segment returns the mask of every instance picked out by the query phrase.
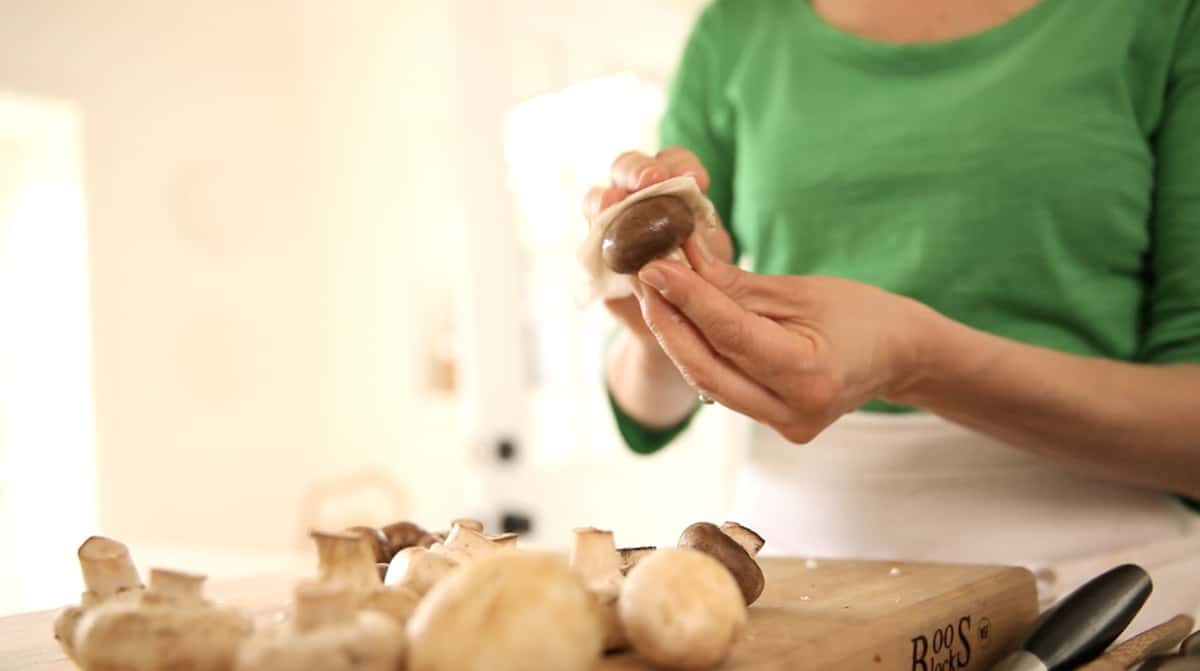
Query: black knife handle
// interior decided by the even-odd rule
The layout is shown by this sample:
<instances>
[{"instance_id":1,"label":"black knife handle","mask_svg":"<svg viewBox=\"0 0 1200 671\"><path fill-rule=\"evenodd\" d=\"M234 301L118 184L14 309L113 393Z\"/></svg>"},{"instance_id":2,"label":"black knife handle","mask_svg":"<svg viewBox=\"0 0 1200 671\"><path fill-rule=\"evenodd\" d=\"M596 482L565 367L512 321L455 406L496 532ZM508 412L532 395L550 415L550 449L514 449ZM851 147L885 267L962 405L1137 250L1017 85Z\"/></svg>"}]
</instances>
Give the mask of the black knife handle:
<instances>
[{"instance_id":1,"label":"black knife handle","mask_svg":"<svg viewBox=\"0 0 1200 671\"><path fill-rule=\"evenodd\" d=\"M1151 593L1152 583L1150 576L1139 566L1128 564L1112 569L1089 581L1064 598L1029 636L1022 647L1042 660L1048 671L1062 671L1072 669L1095 659L1128 627Z\"/></svg>"}]
</instances>

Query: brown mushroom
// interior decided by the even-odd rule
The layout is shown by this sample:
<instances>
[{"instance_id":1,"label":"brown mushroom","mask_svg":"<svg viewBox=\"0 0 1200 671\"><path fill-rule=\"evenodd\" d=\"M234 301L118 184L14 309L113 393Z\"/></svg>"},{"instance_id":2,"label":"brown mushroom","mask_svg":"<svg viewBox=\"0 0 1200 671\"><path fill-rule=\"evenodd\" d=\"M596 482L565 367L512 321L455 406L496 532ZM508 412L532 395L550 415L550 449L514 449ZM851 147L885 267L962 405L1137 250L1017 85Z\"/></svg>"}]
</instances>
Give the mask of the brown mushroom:
<instances>
[{"instance_id":1,"label":"brown mushroom","mask_svg":"<svg viewBox=\"0 0 1200 671\"><path fill-rule=\"evenodd\" d=\"M620 274L636 274L644 265L657 258L663 257L681 246L694 230L694 217L692 211L682 199L674 196L663 195L650 197L632 204L611 221L606 228L601 245L601 251L605 264L614 272Z\"/></svg>"},{"instance_id":2,"label":"brown mushroom","mask_svg":"<svg viewBox=\"0 0 1200 671\"><path fill-rule=\"evenodd\" d=\"M639 656L655 665L668 669L705 669L718 666L727 658L746 627L747 609L737 584L729 572L710 555L688 548L665 548L654 552L638 563L624 580L618 601L620 621L628 639Z\"/></svg>"},{"instance_id":3,"label":"brown mushroom","mask_svg":"<svg viewBox=\"0 0 1200 671\"><path fill-rule=\"evenodd\" d=\"M393 553L390 548L390 543L386 534L378 528L366 526L356 526L346 529L346 533L351 534L358 535L366 539L374 554L376 562L380 563L384 563L389 561Z\"/></svg>"},{"instance_id":4,"label":"brown mushroom","mask_svg":"<svg viewBox=\"0 0 1200 671\"><path fill-rule=\"evenodd\" d=\"M388 567L384 580L385 585L390 587L405 588L420 596L425 595L433 586L457 567L457 563L443 554L432 552L421 547L414 546L406 548L395 555Z\"/></svg>"},{"instance_id":5,"label":"brown mushroom","mask_svg":"<svg viewBox=\"0 0 1200 671\"><path fill-rule=\"evenodd\" d=\"M415 523L407 521L400 521L385 526L381 529L387 540L390 554L388 560L398 552L408 547L417 546L428 547L436 540L434 536Z\"/></svg>"},{"instance_id":6,"label":"brown mushroom","mask_svg":"<svg viewBox=\"0 0 1200 671\"><path fill-rule=\"evenodd\" d=\"M728 569L735 579L747 605L752 604L760 595L765 585L765 580L761 569L751 554L733 537L714 524L702 522L691 525L684 530L678 542L678 546L698 550L712 556ZM759 541L763 540L747 528L737 525L736 529L732 528L737 537L752 542L756 537Z\"/></svg>"}]
</instances>

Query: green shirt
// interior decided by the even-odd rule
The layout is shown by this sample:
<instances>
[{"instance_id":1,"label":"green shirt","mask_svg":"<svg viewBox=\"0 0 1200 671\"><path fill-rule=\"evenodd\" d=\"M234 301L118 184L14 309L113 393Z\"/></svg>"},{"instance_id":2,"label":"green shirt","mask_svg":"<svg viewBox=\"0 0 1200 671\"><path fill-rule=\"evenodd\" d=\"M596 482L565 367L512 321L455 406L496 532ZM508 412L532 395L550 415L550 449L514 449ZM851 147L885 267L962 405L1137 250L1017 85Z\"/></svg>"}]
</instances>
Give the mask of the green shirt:
<instances>
[{"instance_id":1,"label":"green shirt","mask_svg":"<svg viewBox=\"0 0 1200 671\"><path fill-rule=\"evenodd\" d=\"M759 273L829 275L855 279L919 300L955 320L1007 338L1080 355L1149 363L1200 362L1200 0L1045 0L1008 23L964 39L917 45L885 45L839 31L816 14L806 0L717 0L706 8L692 31L674 79L661 128L662 145L685 145L699 156L713 178L709 195L733 236L736 249ZM649 453L663 447L687 424L658 432L638 425L614 406L620 430L634 451ZM895 413L910 410L874 400L862 409Z\"/></svg>"}]
</instances>

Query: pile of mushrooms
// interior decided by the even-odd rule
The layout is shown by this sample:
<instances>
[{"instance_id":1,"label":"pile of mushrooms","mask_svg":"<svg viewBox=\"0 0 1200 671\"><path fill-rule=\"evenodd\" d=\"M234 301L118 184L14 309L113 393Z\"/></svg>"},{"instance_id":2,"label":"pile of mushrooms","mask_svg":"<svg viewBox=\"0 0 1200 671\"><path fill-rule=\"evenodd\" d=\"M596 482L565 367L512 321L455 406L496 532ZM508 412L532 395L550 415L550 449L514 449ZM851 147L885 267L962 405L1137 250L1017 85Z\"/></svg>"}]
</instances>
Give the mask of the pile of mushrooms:
<instances>
[{"instance_id":1,"label":"pile of mushrooms","mask_svg":"<svg viewBox=\"0 0 1200 671\"><path fill-rule=\"evenodd\" d=\"M311 670L416 671L470 670L587 671L605 653L628 651L664 669L708 669L723 664L746 628L748 606L764 591L764 577L755 559L764 539L741 525L697 523L686 528L673 548L617 548L613 532L584 526L575 530L567 556L518 548L516 534L487 535L478 521L458 518L446 532L429 532L409 521L379 527L352 527L342 532L312 531L317 557L317 577L295 584L290 613L256 628L246 615L203 598L204 576L153 567L144 588L126 546L104 536L88 538L77 551L86 587L79 605L64 609L54 623L54 634L69 657L85 670L161 671L185 668L200 671L307 671Z\"/></svg>"}]
</instances>

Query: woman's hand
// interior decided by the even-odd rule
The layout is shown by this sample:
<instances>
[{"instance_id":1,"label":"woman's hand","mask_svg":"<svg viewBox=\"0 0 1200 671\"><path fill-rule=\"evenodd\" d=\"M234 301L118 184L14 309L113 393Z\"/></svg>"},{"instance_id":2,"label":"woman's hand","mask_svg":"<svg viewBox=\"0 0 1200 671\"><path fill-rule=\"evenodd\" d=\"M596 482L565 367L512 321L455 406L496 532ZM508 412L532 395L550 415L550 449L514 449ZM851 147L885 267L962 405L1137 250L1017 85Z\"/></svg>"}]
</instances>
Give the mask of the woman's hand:
<instances>
[{"instance_id":1,"label":"woman's hand","mask_svg":"<svg viewBox=\"0 0 1200 671\"><path fill-rule=\"evenodd\" d=\"M635 192L674 177L690 176L695 179L700 190L706 192L709 185L708 173L695 154L683 147L670 147L653 156L631 151L620 155L611 166L611 184L605 187L593 187L584 200L584 212L590 224L602 212ZM606 306L630 331L638 340L646 344L654 344L654 338L641 318L641 309L636 298L632 296L606 301ZM732 244L728 233L722 227L707 233L706 244L718 257L728 261L732 255Z\"/></svg>"},{"instance_id":2,"label":"woman's hand","mask_svg":"<svg viewBox=\"0 0 1200 671\"><path fill-rule=\"evenodd\" d=\"M921 368L917 336L935 313L916 302L858 282L826 277L756 275L740 270L689 241L684 249L694 270L676 261L655 261L643 268L638 278L644 283L642 302L644 320L688 383L698 392L769 426L792 442L807 443L836 419L873 398L887 397L912 384Z\"/></svg>"},{"instance_id":3,"label":"woman's hand","mask_svg":"<svg viewBox=\"0 0 1200 671\"><path fill-rule=\"evenodd\" d=\"M637 298L631 297L606 301L607 308L627 328L611 349L606 374L609 389L617 403L627 414L642 424L654 427L670 427L684 419L696 406L696 396L658 344L642 317L642 308ZM585 214L591 222L603 211L635 192L673 177L692 176L702 191L708 191L709 175L695 154L680 147L671 147L652 157L636 152L627 152L618 157L611 167L611 185L592 189L585 200ZM732 255L731 238L722 227L706 232L705 246L721 259L729 260ZM635 292L644 296L645 292L635 279Z\"/></svg>"}]
</instances>

